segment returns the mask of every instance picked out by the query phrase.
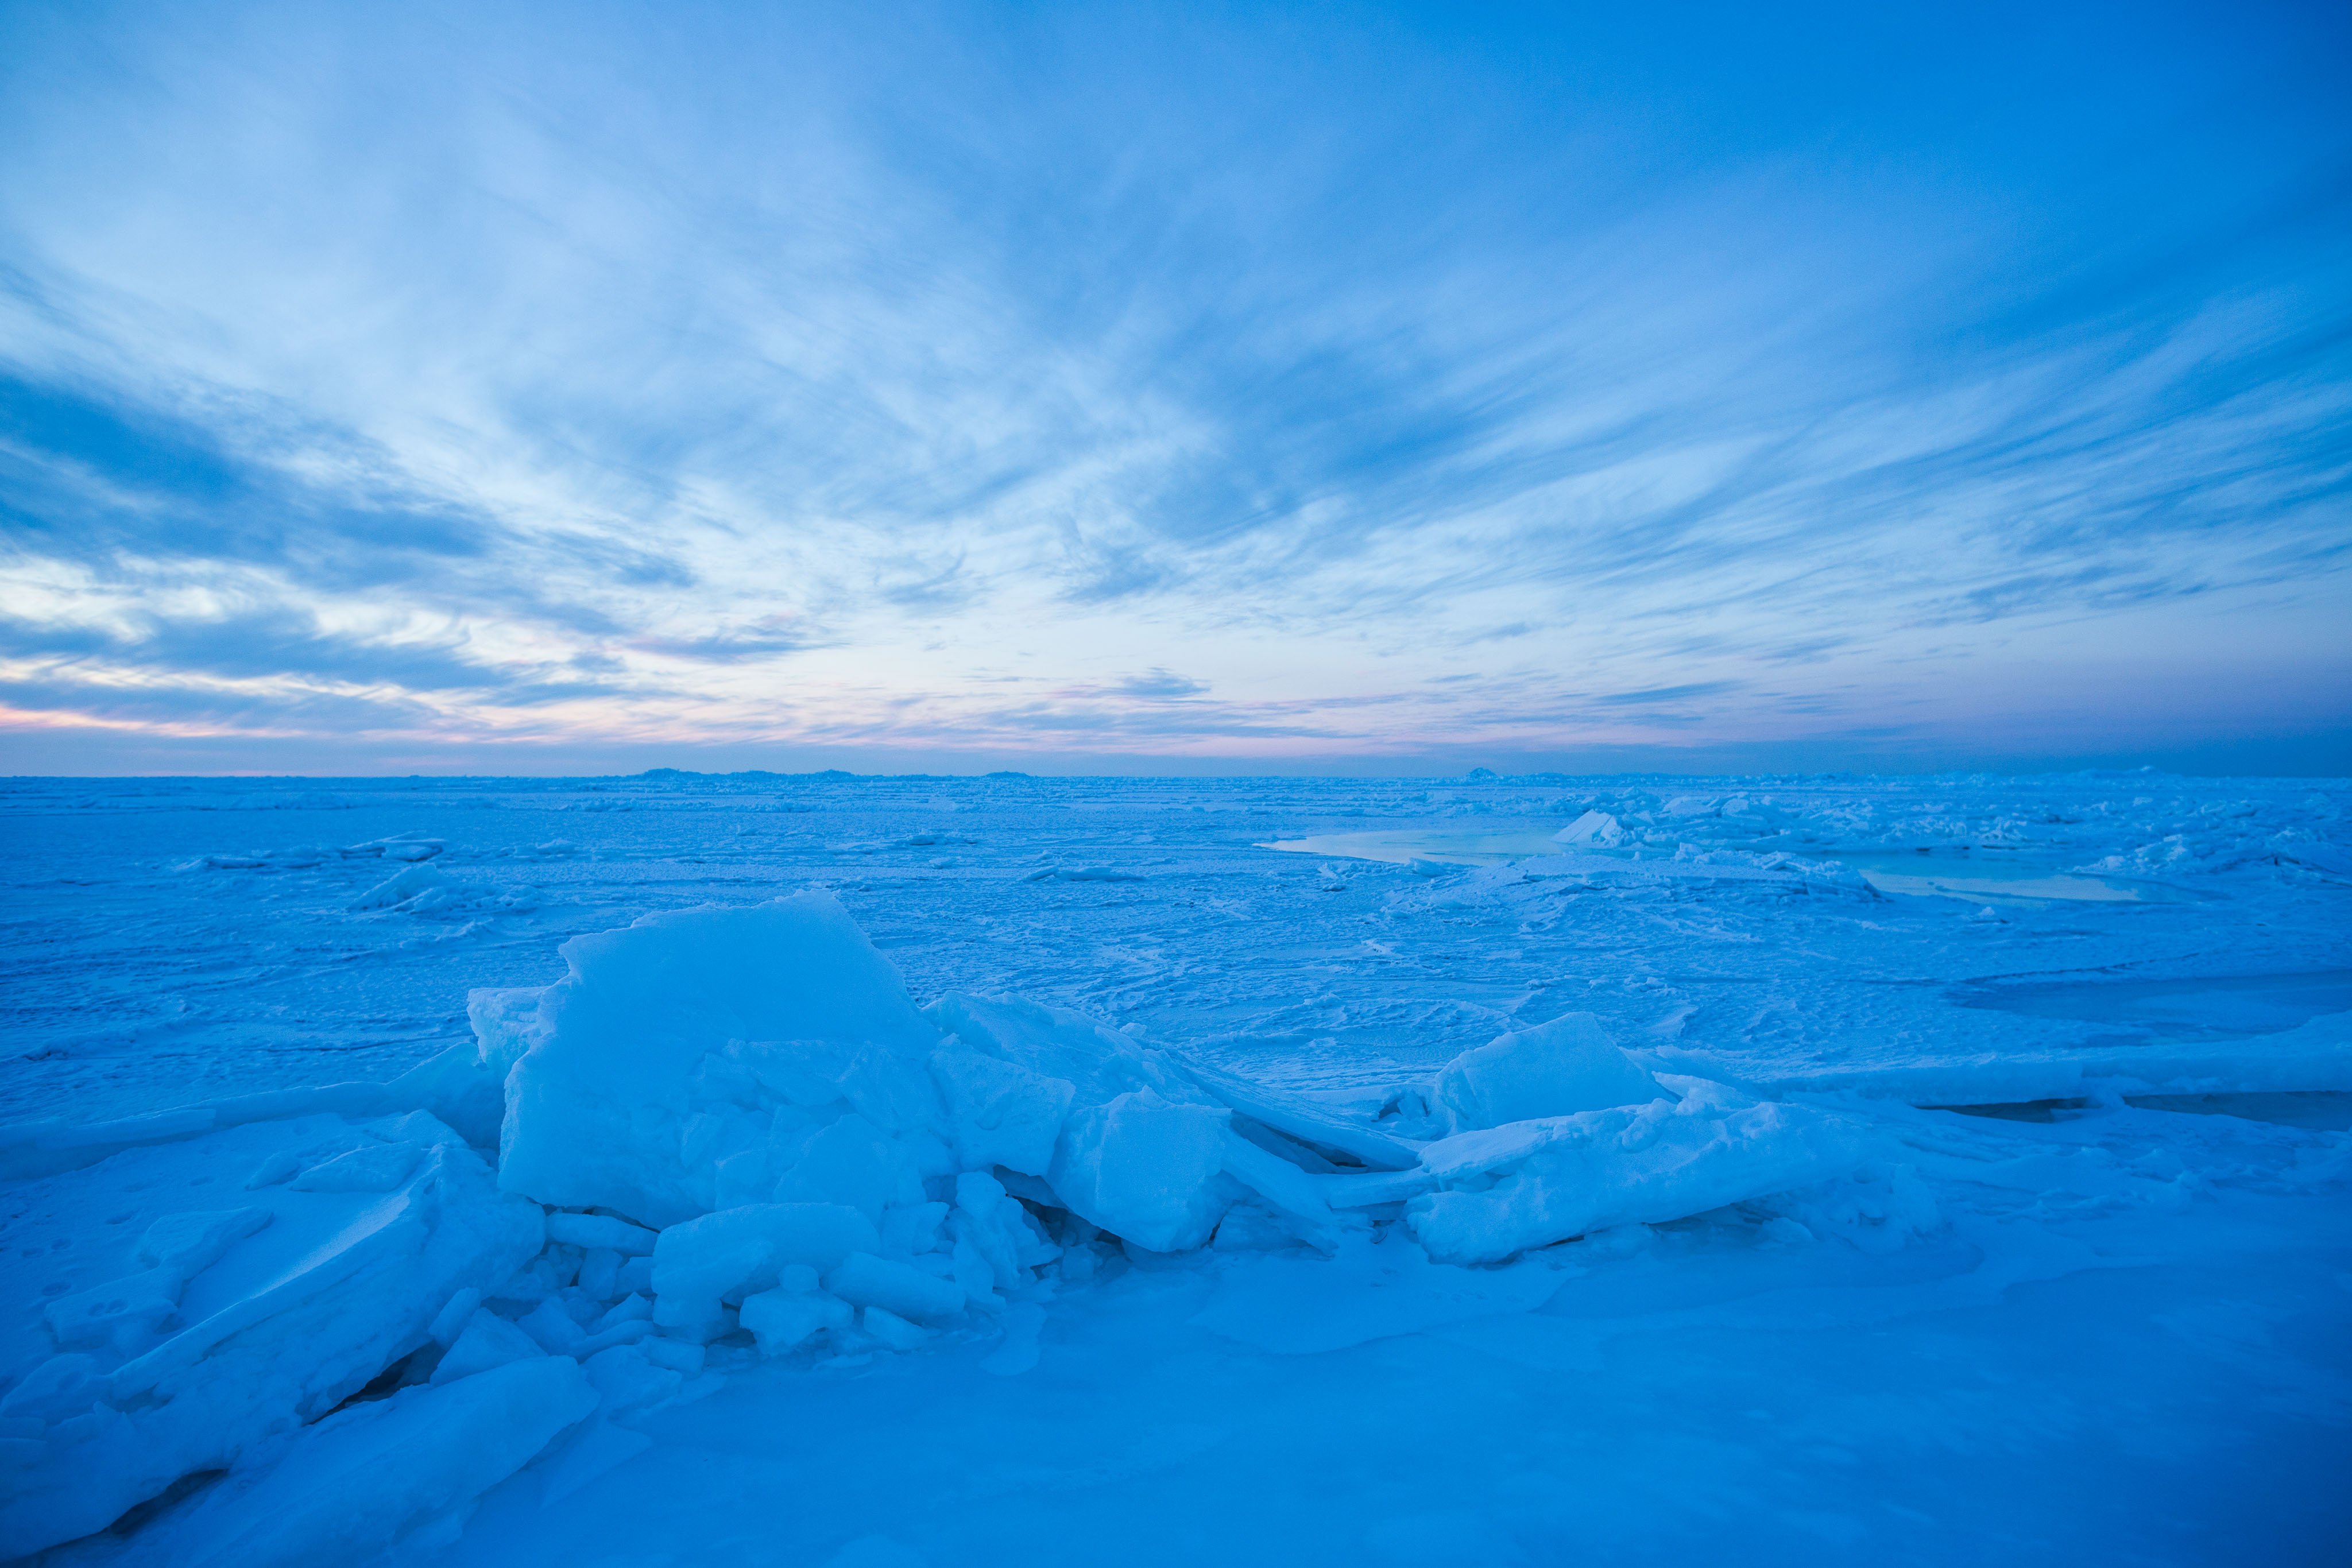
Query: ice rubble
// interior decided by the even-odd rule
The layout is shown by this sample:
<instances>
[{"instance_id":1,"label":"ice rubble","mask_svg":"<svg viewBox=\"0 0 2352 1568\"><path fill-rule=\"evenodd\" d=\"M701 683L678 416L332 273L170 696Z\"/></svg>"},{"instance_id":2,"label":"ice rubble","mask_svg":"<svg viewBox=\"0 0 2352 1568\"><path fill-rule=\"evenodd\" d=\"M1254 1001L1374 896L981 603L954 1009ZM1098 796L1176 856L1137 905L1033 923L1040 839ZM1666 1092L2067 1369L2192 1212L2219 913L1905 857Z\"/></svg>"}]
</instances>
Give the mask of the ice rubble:
<instances>
[{"instance_id":1,"label":"ice rubble","mask_svg":"<svg viewBox=\"0 0 2352 1568\"><path fill-rule=\"evenodd\" d=\"M1498 1262L1529 1248L1625 1224L1659 1222L1830 1179L1863 1162L1866 1146L1856 1127L1842 1117L1807 1107L1754 1101L1722 1085L1685 1079L1683 1097L1512 1124L1451 1136L1425 1149L1420 1191L1407 1204L1404 1221L1433 1259L1453 1263Z\"/></svg>"},{"instance_id":2,"label":"ice rubble","mask_svg":"<svg viewBox=\"0 0 2352 1568\"><path fill-rule=\"evenodd\" d=\"M1509 1123L1646 1103L1666 1097L1655 1079L1615 1047L1591 1014L1570 1014L1528 1030L1511 1032L1458 1057L1438 1074L1433 1097L1456 1132L1492 1128Z\"/></svg>"},{"instance_id":3,"label":"ice rubble","mask_svg":"<svg viewBox=\"0 0 2352 1568\"><path fill-rule=\"evenodd\" d=\"M689 909L565 944L566 977L544 989L476 992L475 1041L395 1082L256 1099L80 1134L53 1126L0 1137L15 1188L0 1415L0 1532L20 1552L85 1535L195 1474L228 1474L139 1537L160 1561L323 1561L446 1515L542 1453L568 1488L643 1445L627 1423L705 1375L705 1347L723 1340L770 1355L909 1351L941 1333L1034 1332L1041 1276L1076 1285L1110 1257L1250 1247L1357 1257L1375 1232L1410 1236L1437 1265L1485 1263L1617 1224L1670 1219L1833 1177L1864 1157L1858 1127L1836 1113L1643 1070L1580 1014L1506 1036L1457 1058L1387 1127L1180 1061L1081 1015L1012 999L946 995L919 1010L893 967L828 894L811 892L752 907Z\"/></svg>"},{"instance_id":4,"label":"ice rubble","mask_svg":"<svg viewBox=\"0 0 2352 1568\"><path fill-rule=\"evenodd\" d=\"M12 1190L6 1240L16 1255L0 1290L0 1418L9 1466L0 1493L0 1539L25 1552L95 1531L190 1473L235 1468L272 1437L322 1416L425 1341L428 1325L458 1289L513 1274L543 1249L543 1221L537 1207L499 1195L487 1163L428 1113L366 1121L326 1114L248 1124L189 1140L125 1149L92 1166L31 1181Z\"/></svg>"}]
</instances>

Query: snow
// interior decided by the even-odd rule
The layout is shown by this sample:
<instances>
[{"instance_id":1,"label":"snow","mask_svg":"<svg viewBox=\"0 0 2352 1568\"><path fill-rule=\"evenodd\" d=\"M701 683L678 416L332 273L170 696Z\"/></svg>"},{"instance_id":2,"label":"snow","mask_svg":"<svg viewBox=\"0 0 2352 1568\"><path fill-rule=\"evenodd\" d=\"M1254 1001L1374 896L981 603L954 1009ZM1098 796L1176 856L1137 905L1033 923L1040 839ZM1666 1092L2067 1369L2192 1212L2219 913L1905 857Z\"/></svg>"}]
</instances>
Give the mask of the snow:
<instances>
[{"instance_id":1,"label":"snow","mask_svg":"<svg viewBox=\"0 0 2352 1568\"><path fill-rule=\"evenodd\" d=\"M422 1521L444 1515L512 1474L595 1407L595 1395L577 1362L559 1355L515 1359L441 1385L414 1388L338 1413L309 1428L269 1467L232 1477L129 1553L127 1560L215 1568L297 1568L362 1558Z\"/></svg>"},{"instance_id":2,"label":"snow","mask_svg":"<svg viewBox=\"0 0 2352 1568\"><path fill-rule=\"evenodd\" d=\"M2046 780L1164 781L693 779L286 785L289 850L248 844L219 803L269 798L276 785L15 783L5 800L24 831L5 997L22 1040L0 1142L0 1540L70 1563L1416 1561L2113 1561L2341 1560L2352 1416L2352 945L2339 787L2138 777Z\"/></svg>"},{"instance_id":3,"label":"snow","mask_svg":"<svg viewBox=\"0 0 2352 1568\"><path fill-rule=\"evenodd\" d=\"M1458 1132L1653 1101L1665 1092L1652 1075L1615 1046L1593 1014L1567 1014L1528 1030L1509 1032L1452 1061L1438 1073L1431 1097Z\"/></svg>"}]
</instances>

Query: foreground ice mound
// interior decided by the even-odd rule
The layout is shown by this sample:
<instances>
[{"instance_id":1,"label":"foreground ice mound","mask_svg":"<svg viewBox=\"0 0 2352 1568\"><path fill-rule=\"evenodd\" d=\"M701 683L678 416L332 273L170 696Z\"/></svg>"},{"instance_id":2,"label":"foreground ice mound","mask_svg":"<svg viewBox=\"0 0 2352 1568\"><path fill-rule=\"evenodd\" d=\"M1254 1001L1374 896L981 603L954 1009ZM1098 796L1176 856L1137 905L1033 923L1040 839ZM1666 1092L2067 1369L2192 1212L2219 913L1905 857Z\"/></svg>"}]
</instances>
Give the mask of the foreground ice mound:
<instances>
[{"instance_id":1,"label":"foreground ice mound","mask_svg":"<svg viewBox=\"0 0 2352 1568\"><path fill-rule=\"evenodd\" d=\"M1020 1002L949 996L919 1013L898 974L828 894L811 892L754 908L670 914L564 946L570 975L530 1003L513 991L478 996L474 1010L485 1061L513 1055L499 1179L505 1189L563 1209L598 1209L661 1233L650 1280L656 1325L690 1337L719 1337L758 1317L761 1342L802 1340L791 1324L827 1325L843 1314L819 1301L787 1310L775 1291L827 1295L881 1320L886 1342L971 1309L992 1313L1060 1250L1022 1197L1152 1252L1184 1251L1205 1242L1237 1205L1264 1230L1290 1240L1324 1244L1341 1226L1298 1162L1331 1168L1297 1134L1350 1141L1335 1118L1267 1092L1242 1096L1256 1115L1242 1118L1172 1059L1080 1016ZM1410 1155L1369 1128L1352 1137Z\"/></svg>"},{"instance_id":2,"label":"foreground ice mound","mask_svg":"<svg viewBox=\"0 0 2352 1568\"><path fill-rule=\"evenodd\" d=\"M1694 1079L1671 1089L1618 1049L1590 1015L1571 1015L1469 1051L1441 1071L1424 1097L1441 1140L1422 1149L1295 1098L1190 1066L1079 1014L1013 999L946 996L919 1014L894 970L827 894L810 893L757 908L659 916L564 949L573 973L541 998L528 1021L512 992L479 1000L485 1059L529 1040L510 1076L501 1185L551 1205L600 1208L662 1232L649 1283L658 1328L704 1341L747 1329L764 1344L795 1345L849 1327L898 1346L967 1312L992 1314L1028 1284L1035 1267L1097 1233L1129 1249L1168 1255L1208 1244L1305 1244L1329 1252L1346 1230L1397 1217L1437 1260L1486 1263L1616 1224L1669 1219L1831 1177L1859 1157L1847 1124L1825 1112L1758 1102Z\"/></svg>"},{"instance_id":3,"label":"foreground ice mound","mask_svg":"<svg viewBox=\"0 0 2352 1568\"><path fill-rule=\"evenodd\" d=\"M562 949L572 971L539 1000L535 1040L509 1076L499 1184L552 1207L605 1207L657 1228L721 1207L719 1166L735 1160L726 1182L730 1196L750 1197L749 1166L735 1156L814 1127L814 1113L750 1126L751 1108L763 1097L779 1108L850 1105L877 1134L917 1134L929 1120L920 1061L937 1035L919 1016L898 975L829 895L811 893L748 909L699 909L649 917L624 930L571 939ZM820 1151L874 1208L908 1190L896 1182L903 1150L861 1151L851 1135Z\"/></svg>"},{"instance_id":4,"label":"foreground ice mound","mask_svg":"<svg viewBox=\"0 0 2352 1568\"><path fill-rule=\"evenodd\" d=\"M388 1085L343 1085L88 1129L0 1129L5 1168L19 1176L1 1239L16 1261L0 1294L0 1540L29 1552L99 1530L194 1476L226 1473L137 1536L145 1561L324 1562L435 1528L525 1464L545 1468L551 1499L645 1445L632 1423L710 1378L751 1355L826 1360L913 1350L941 1335L1034 1335L1045 1299L1126 1260L1200 1249L1286 1250L1309 1270L1391 1237L1379 1281L1491 1261L1612 1226L1675 1218L1835 1176L1860 1157L1853 1125L1824 1111L1756 1101L1717 1083L1654 1076L1579 1014L1466 1051L1413 1096L1425 1145L1316 1102L1181 1060L1080 1014L1011 998L947 995L919 1010L898 974L829 894L813 891L756 906L669 913L563 946L568 973L551 987L474 993L475 1040ZM1416 1291L1446 1312L1516 1292L1468 1280Z\"/></svg>"}]
</instances>

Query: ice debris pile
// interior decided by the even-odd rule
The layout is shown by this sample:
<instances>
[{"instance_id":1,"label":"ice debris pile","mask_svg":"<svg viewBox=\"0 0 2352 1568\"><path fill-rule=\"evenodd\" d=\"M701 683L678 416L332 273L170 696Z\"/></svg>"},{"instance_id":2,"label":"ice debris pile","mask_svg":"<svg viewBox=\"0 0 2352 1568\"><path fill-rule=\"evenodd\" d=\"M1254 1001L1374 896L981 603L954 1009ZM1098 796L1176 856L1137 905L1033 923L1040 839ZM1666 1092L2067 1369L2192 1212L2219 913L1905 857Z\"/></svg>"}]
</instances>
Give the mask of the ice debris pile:
<instances>
[{"instance_id":1,"label":"ice debris pile","mask_svg":"<svg viewBox=\"0 0 2352 1568\"><path fill-rule=\"evenodd\" d=\"M761 905L672 913L565 944L568 975L545 989L476 992L475 1040L389 1085L336 1085L83 1130L47 1124L0 1132L9 1269L0 1294L0 1539L26 1552L106 1528L133 1509L207 1481L132 1541L159 1561L256 1563L326 1560L457 1517L479 1493L537 1460L553 1496L645 1447L632 1418L709 1382L709 1354L820 1358L912 1350L940 1333L989 1333L1009 1302L1085 1281L1121 1253L1340 1246L1350 1231L1402 1230L1440 1264L1486 1264L1614 1224L1664 1220L1835 1177L1864 1158L1856 1127L1831 1111L1752 1099L1722 1084L1646 1071L1580 1014L1497 1039L1394 1099L1377 1123L1176 1059L1080 1015L1016 1000L948 995L919 1009L897 972L828 894L809 892Z\"/></svg>"},{"instance_id":2,"label":"ice debris pile","mask_svg":"<svg viewBox=\"0 0 2352 1568\"><path fill-rule=\"evenodd\" d=\"M428 1112L362 1120L324 1113L247 1124L200 1136L125 1148L89 1166L15 1185L7 1192L5 1235L9 1266L1 1287L0 1536L15 1555L99 1530L189 1476L230 1469L265 1455L282 1436L319 1419L419 1348L449 1300L477 1281L508 1279L542 1250L545 1227L538 1206L499 1193L489 1165Z\"/></svg>"}]
</instances>

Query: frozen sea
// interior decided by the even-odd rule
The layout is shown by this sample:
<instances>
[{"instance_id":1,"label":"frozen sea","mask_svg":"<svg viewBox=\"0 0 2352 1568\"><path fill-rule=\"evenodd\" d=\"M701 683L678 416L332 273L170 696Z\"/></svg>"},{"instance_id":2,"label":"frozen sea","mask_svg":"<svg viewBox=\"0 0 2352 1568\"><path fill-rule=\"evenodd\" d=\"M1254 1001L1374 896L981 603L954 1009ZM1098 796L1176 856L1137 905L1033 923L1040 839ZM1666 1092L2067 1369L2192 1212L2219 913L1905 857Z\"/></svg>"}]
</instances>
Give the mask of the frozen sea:
<instances>
[{"instance_id":1,"label":"frozen sea","mask_svg":"<svg viewBox=\"0 0 2352 1568\"><path fill-rule=\"evenodd\" d=\"M2342 781L2195 779L2137 772L2030 779L1079 779L661 774L614 779L12 780L0 787L9 894L0 925L7 1356L0 1368L0 1479L26 1496L72 1453L79 1473L148 1461L155 1356L207 1367L299 1269L259 1251L340 1191L409 1193L320 1176L244 1232L164 1257L173 1215L251 1214L192 1190L237 1187L282 1128L374 1158L378 1103L283 1092L392 1080L478 1049L477 991L516 996L565 977L564 943L657 915L826 890L936 1020L940 998L1011 998L1085 1014L1140 1051L1423 1153L1495 1133L1431 1108L1437 1074L1466 1051L1585 1013L1673 1103L1827 1130L1804 1166L1763 1140L1732 1200L1451 1262L1418 1209L1338 1200L1328 1233L1224 1223L1213 1241L1154 1249L1063 1220L1043 1186L1003 1198L1062 1260L1022 1265L986 1311L879 1316L762 1355L736 1301L626 1394L604 1375L574 1410L568 1338L667 1290L592 1289L597 1248L551 1246L521 1289L493 1226L425 1297L235 1448L156 1479L113 1526L45 1548L59 1563L2345 1563L2352 1552L2352 792ZM530 1359L425 1382L459 1323L440 1304L469 1279L489 1336L530 1331ZM63 1327L55 1306L176 1268L166 1301ZM1330 1193L1368 1180L1334 1135L1282 1143ZM441 1473L411 1475L404 1411L464 1434ZM498 1151L478 1132L467 1174L435 1204L488 1203ZM547 1209L666 1227L675 1216L531 1189ZM904 1241L892 1250L947 1279L947 1242ZM1460 1190L1534 1185L1492 1158ZM237 1379L305 1354L288 1328ZM1597 1164L1556 1184L1651 1181ZM304 1312L359 1312L306 1285ZM244 1105L184 1125L158 1112Z\"/></svg>"}]
</instances>

